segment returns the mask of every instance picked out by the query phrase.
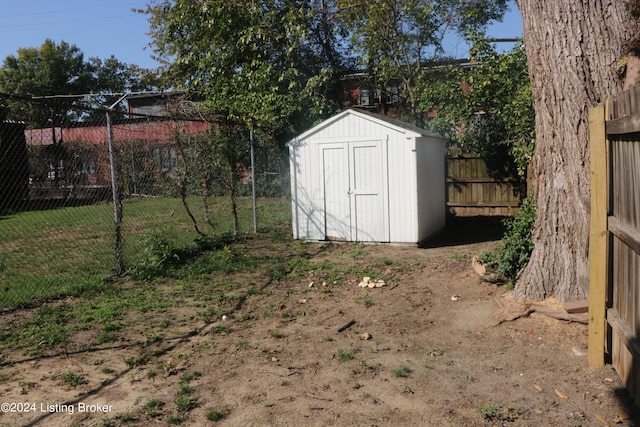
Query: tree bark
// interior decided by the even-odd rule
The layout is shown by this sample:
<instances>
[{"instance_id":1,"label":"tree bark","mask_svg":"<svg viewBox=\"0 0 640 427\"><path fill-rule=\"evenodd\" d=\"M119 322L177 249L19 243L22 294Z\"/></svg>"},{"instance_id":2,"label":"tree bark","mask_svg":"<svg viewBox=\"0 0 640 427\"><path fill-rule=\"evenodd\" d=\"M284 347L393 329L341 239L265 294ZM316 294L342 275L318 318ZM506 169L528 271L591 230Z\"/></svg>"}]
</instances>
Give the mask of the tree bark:
<instances>
[{"instance_id":1,"label":"tree bark","mask_svg":"<svg viewBox=\"0 0 640 427\"><path fill-rule=\"evenodd\" d=\"M523 19L524 36L536 112L536 147L531 166L532 185L535 192L537 215L533 231L534 249L529 263L520 276L514 291L516 298L539 300L555 295L561 302L585 298L585 289L588 285L588 240L589 212L587 204L590 190L588 116L588 109L620 91L623 84L618 73L620 60L625 54L625 45L632 37L633 21L623 1L587 0L555 0L551 2L531 0L517 0Z\"/></svg>"}]
</instances>

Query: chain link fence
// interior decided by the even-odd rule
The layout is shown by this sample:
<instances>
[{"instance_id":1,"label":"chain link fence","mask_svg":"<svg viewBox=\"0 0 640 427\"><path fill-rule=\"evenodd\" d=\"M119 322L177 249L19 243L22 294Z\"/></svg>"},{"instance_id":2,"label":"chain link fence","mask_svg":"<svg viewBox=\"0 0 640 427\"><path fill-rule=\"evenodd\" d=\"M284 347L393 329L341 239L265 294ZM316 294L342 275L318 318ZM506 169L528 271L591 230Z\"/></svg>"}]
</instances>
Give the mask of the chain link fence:
<instances>
[{"instance_id":1,"label":"chain link fence","mask_svg":"<svg viewBox=\"0 0 640 427\"><path fill-rule=\"evenodd\" d=\"M0 311L29 306L104 286L115 276L135 274L162 256L162 248L191 244L199 239L255 230L256 225L267 226L283 221L288 215L286 199L282 197L288 190L288 162L282 148L260 141L238 126L206 120L191 101L186 102L182 95L174 98L156 94L139 94L123 97L109 107L103 107L93 98L90 103L64 100L3 98L0 110Z\"/></svg>"}]
</instances>

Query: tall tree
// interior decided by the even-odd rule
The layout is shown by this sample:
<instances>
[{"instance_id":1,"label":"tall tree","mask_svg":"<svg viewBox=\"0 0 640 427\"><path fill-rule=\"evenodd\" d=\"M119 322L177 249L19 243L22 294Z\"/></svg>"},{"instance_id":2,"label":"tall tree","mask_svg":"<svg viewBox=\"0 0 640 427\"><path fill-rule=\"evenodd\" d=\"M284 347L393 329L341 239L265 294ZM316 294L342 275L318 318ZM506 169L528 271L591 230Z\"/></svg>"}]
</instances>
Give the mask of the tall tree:
<instances>
[{"instance_id":1,"label":"tall tree","mask_svg":"<svg viewBox=\"0 0 640 427\"><path fill-rule=\"evenodd\" d=\"M403 114L421 125L422 117L416 110L418 94L418 78L422 73L425 65L433 65L434 61L442 58L444 52L443 43L445 36L453 33L459 36L465 36L473 32L481 32L490 21L501 19L507 7L507 0L394 0L386 1L364 0L338 0L341 20L352 36L353 49L360 58L374 85L379 91L384 92L391 81L401 82L402 90L399 97L404 101L402 111L395 111L396 114Z\"/></svg>"},{"instance_id":2,"label":"tall tree","mask_svg":"<svg viewBox=\"0 0 640 427\"><path fill-rule=\"evenodd\" d=\"M62 42L58 44L48 38L39 48L22 48L17 50L17 55L10 55L5 58L0 73L0 91L8 94L30 97L77 94L88 92L92 78L91 73L84 59L84 55L77 46ZM10 117L19 120L26 120L38 126L46 126L52 118L52 111L48 106L22 103L11 103Z\"/></svg>"},{"instance_id":3,"label":"tall tree","mask_svg":"<svg viewBox=\"0 0 640 427\"><path fill-rule=\"evenodd\" d=\"M302 81L299 77L301 63L294 61L306 31L306 12L300 1L288 0L275 2L264 0L238 3L234 0L212 0L208 1L184 0L153 0L144 12L149 15L150 29L156 54L167 62L166 76L171 86L191 90L203 94L212 108L229 120L242 123L252 128L267 129L273 131L286 124L286 118L298 108Z\"/></svg>"},{"instance_id":4,"label":"tall tree","mask_svg":"<svg viewBox=\"0 0 640 427\"><path fill-rule=\"evenodd\" d=\"M103 95L108 93L147 89L157 84L150 71L120 62L113 56L105 60L93 57L86 61L81 50L75 45L71 45L63 41L58 44L48 38L40 47L20 48L15 55L8 55L0 68L0 93L25 97L50 97L64 95L103 94L99 99L87 100L80 97L67 99L53 103L45 104L6 101L10 104L10 118L28 122L30 126L42 127L51 125L51 121L86 119L92 117L83 110L76 110L81 106L103 106L114 98Z\"/></svg>"},{"instance_id":5,"label":"tall tree","mask_svg":"<svg viewBox=\"0 0 640 427\"><path fill-rule=\"evenodd\" d=\"M623 88L618 72L619 61L629 53L627 46L634 36L635 20L630 16L626 2L559 0L544 2L532 0L518 0L523 19L523 27L536 114L536 147L531 166L531 177L536 196L537 217L533 232L535 246L529 263L523 272L515 288L516 295L521 298L542 299L553 295L562 301L584 298L583 285L588 284L588 256L589 192L588 109Z\"/></svg>"},{"instance_id":6,"label":"tall tree","mask_svg":"<svg viewBox=\"0 0 640 427\"><path fill-rule=\"evenodd\" d=\"M483 38L474 38L474 57L462 66L456 63L446 66L434 67L424 71L419 80L419 110L423 112L436 112L435 116L427 123L427 127L450 138L457 147L480 155L495 165L495 170L504 172L507 165L522 178L526 177L527 168L533 152L534 140L534 114L529 75L524 47L520 43L509 52L498 53L495 47Z\"/></svg>"}]
</instances>

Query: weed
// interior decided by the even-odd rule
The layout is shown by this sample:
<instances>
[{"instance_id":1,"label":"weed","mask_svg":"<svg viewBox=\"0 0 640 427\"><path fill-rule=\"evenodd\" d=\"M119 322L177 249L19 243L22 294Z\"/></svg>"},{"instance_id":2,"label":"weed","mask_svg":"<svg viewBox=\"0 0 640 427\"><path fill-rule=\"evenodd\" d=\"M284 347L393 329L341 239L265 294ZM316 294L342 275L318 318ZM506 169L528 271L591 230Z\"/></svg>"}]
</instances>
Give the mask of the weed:
<instances>
[{"instance_id":1,"label":"weed","mask_svg":"<svg viewBox=\"0 0 640 427\"><path fill-rule=\"evenodd\" d=\"M270 336L274 338L279 339L286 337L286 336L282 331L276 330L269 330L269 332Z\"/></svg>"},{"instance_id":2,"label":"weed","mask_svg":"<svg viewBox=\"0 0 640 427\"><path fill-rule=\"evenodd\" d=\"M193 380L202 376L202 373L199 371L194 371L192 372L184 375L180 377L180 383L183 384L191 382Z\"/></svg>"},{"instance_id":3,"label":"weed","mask_svg":"<svg viewBox=\"0 0 640 427\"><path fill-rule=\"evenodd\" d=\"M197 406L197 398L192 396L182 395L178 397L174 402L174 406L177 411L181 412L185 412L189 411L193 409Z\"/></svg>"},{"instance_id":4,"label":"weed","mask_svg":"<svg viewBox=\"0 0 640 427\"><path fill-rule=\"evenodd\" d=\"M532 192L521 204L519 213L517 217L505 220L504 223L506 229L503 237L498 247L492 252L483 253L480 258L485 263L489 266L497 269L498 272L506 277L509 281L511 286L513 286L521 270L527 265L534 246L531 234L536 215L536 209L535 202Z\"/></svg>"},{"instance_id":5,"label":"weed","mask_svg":"<svg viewBox=\"0 0 640 427\"><path fill-rule=\"evenodd\" d=\"M284 280L290 274L290 270L286 267L288 266L278 263L270 266L268 274L273 282L280 282Z\"/></svg>"},{"instance_id":6,"label":"weed","mask_svg":"<svg viewBox=\"0 0 640 427\"><path fill-rule=\"evenodd\" d=\"M362 245L358 244L355 248L348 251L346 253L350 255L355 259L356 259L365 255L367 255L366 251L362 249Z\"/></svg>"},{"instance_id":7,"label":"weed","mask_svg":"<svg viewBox=\"0 0 640 427\"><path fill-rule=\"evenodd\" d=\"M149 280L155 277L163 275L168 267L173 264L174 265L180 262L182 254L186 249L170 241L166 232L153 232L144 236L143 243L146 245L144 251L146 255L146 259L139 263L136 268L137 278L144 280Z\"/></svg>"},{"instance_id":8,"label":"weed","mask_svg":"<svg viewBox=\"0 0 640 427\"><path fill-rule=\"evenodd\" d=\"M468 259L468 254L455 254L451 257L456 261L464 261Z\"/></svg>"},{"instance_id":9,"label":"weed","mask_svg":"<svg viewBox=\"0 0 640 427\"><path fill-rule=\"evenodd\" d=\"M279 227L275 227L270 230L270 237L272 242L275 243L282 243L287 242L291 240L291 236L289 230L284 230L283 228Z\"/></svg>"},{"instance_id":10,"label":"weed","mask_svg":"<svg viewBox=\"0 0 640 427\"><path fill-rule=\"evenodd\" d=\"M326 336L324 339L324 341L329 342L333 342L334 340L334 338L330 336Z\"/></svg>"},{"instance_id":11,"label":"weed","mask_svg":"<svg viewBox=\"0 0 640 427\"><path fill-rule=\"evenodd\" d=\"M268 401L264 403L264 406L269 408L270 407L276 406L275 405L275 403Z\"/></svg>"},{"instance_id":12,"label":"weed","mask_svg":"<svg viewBox=\"0 0 640 427\"><path fill-rule=\"evenodd\" d=\"M38 385L36 382L22 381L19 384L19 385L22 389L22 394L27 394L28 392L27 390L35 389L39 386Z\"/></svg>"},{"instance_id":13,"label":"weed","mask_svg":"<svg viewBox=\"0 0 640 427\"><path fill-rule=\"evenodd\" d=\"M116 417L120 422L125 423L132 423L137 421L139 419L135 415L130 413L131 412L127 412L125 413L120 415Z\"/></svg>"},{"instance_id":14,"label":"weed","mask_svg":"<svg viewBox=\"0 0 640 427\"><path fill-rule=\"evenodd\" d=\"M111 374L115 372L115 370L111 368L107 367L103 367L101 370L101 373L106 374Z\"/></svg>"},{"instance_id":15,"label":"weed","mask_svg":"<svg viewBox=\"0 0 640 427\"><path fill-rule=\"evenodd\" d=\"M238 350L246 348L248 345L248 341L246 340L240 340L234 344L235 349Z\"/></svg>"},{"instance_id":16,"label":"weed","mask_svg":"<svg viewBox=\"0 0 640 427\"><path fill-rule=\"evenodd\" d=\"M108 418L101 418L99 426L102 427L113 427L115 426L113 422Z\"/></svg>"},{"instance_id":17,"label":"weed","mask_svg":"<svg viewBox=\"0 0 640 427\"><path fill-rule=\"evenodd\" d=\"M414 393L412 389L409 385L405 384L401 384L403 391L403 393L413 394Z\"/></svg>"},{"instance_id":18,"label":"weed","mask_svg":"<svg viewBox=\"0 0 640 427\"><path fill-rule=\"evenodd\" d=\"M488 403L486 404L480 405L479 404L478 409L484 420L491 420L497 416L499 408L497 405Z\"/></svg>"},{"instance_id":19,"label":"weed","mask_svg":"<svg viewBox=\"0 0 640 427\"><path fill-rule=\"evenodd\" d=\"M372 307L375 304L371 298L366 298L364 302L365 307L370 308L368 307Z\"/></svg>"},{"instance_id":20,"label":"weed","mask_svg":"<svg viewBox=\"0 0 640 427\"><path fill-rule=\"evenodd\" d=\"M146 403L142 407L146 415L152 417L159 415L159 410L164 406L164 402L163 402L158 399L154 398L155 399L151 399Z\"/></svg>"},{"instance_id":21,"label":"weed","mask_svg":"<svg viewBox=\"0 0 640 427\"><path fill-rule=\"evenodd\" d=\"M113 333L107 332L102 332L96 339L95 343L99 345L116 341L116 337Z\"/></svg>"},{"instance_id":22,"label":"weed","mask_svg":"<svg viewBox=\"0 0 640 427\"><path fill-rule=\"evenodd\" d=\"M179 416L172 415L167 418L167 424L170 425L176 425L181 424L187 420L189 418L185 415L177 415Z\"/></svg>"},{"instance_id":23,"label":"weed","mask_svg":"<svg viewBox=\"0 0 640 427\"><path fill-rule=\"evenodd\" d=\"M109 323L105 323L102 327L102 330L105 332L114 332L119 331L124 327L120 324L115 323L107 322Z\"/></svg>"},{"instance_id":24,"label":"weed","mask_svg":"<svg viewBox=\"0 0 640 427\"><path fill-rule=\"evenodd\" d=\"M51 348L57 345L62 345L68 343L65 327L70 318L70 309L64 305L43 305L36 313L32 320L26 326L16 339L20 342L25 343L26 345Z\"/></svg>"},{"instance_id":25,"label":"weed","mask_svg":"<svg viewBox=\"0 0 640 427\"><path fill-rule=\"evenodd\" d=\"M408 377L412 371L411 368L406 365L401 365L401 366L393 370L393 374L395 377L404 378Z\"/></svg>"},{"instance_id":26,"label":"weed","mask_svg":"<svg viewBox=\"0 0 640 427\"><path fill-rule=\"evenodd\" d=\"M356 357L350 352L342 348L337 349L337 354L340 361L345 362L343 361L348 361L353 359Z\"/></svg>"},{"instance_id":27,"label":"weed","mask_svg":"<svg viewBox=\"0 0 640 427\"><path fill-rule=\"evenodd\" d=\"M225 414L221 411L217 409L213 408L211 408L207 410L206 415L207 420L212 421L218 421L224 418Z\"/></svg>"},{"instance_id":28,"label":"weed","mask_svg":"<svg viewBox=\"0 0 640 427\"><path fill-rule=\"evenodd\" d=\"M213 329L214 332L219 335L226 335L231 332L231 328L225 325L219 325L214 328Z\"/></svg>"},{"instance_id":29,"label":"weed","mask_svg":"<svg viewBox=\"0 0 640 427\"><path fill-rule=\"evenodd\" d=\"M137 358L133 356L129 357L128 357L123 360L126 365L130 368L134 368L142 366L148 363L149 359L149 356L144 355Z\"/></svg>"},{"instance_id":30,"label":"weed","mask_svg":"<svg viewBox=\"0 0 640 427\"><path fill-rule=\"evenodd\" d=\"M85 376L79 375L77 374L72 371L69 371L61 375L61 378L64 383L72 387L75 387L79 385L86 384L89 382L83 377Z\"/></svg>"},{"instance_id":31,"label":"weed","mask_svg":"<svg viewBox=\"0 0 640 427\"><path fill-rule=\"evenodd\" d=\"M445 350L444 348L438 347L426 347L425 346L424 351L428 356L439 356L443 354L444 354Z\"/></svg>"},{"instance_id":32,"label":"weed","mask_svg":"<svg viewBox=\"0 0 640 427\"><path fill-rule=\"evenodd\" d=\"M192 387L188 385L183 385L178 392L178 395L181 396L189 395L189 394L193 393L194 390L193 387Z\"/></svg>"}]
</instances>

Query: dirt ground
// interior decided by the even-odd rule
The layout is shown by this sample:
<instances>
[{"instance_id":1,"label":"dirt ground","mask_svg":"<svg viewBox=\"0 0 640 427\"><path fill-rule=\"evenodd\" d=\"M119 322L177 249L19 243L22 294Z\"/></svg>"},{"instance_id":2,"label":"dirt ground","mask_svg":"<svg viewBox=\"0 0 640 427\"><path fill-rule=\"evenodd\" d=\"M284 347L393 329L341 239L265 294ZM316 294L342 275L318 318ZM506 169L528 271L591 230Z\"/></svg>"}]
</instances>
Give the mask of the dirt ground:
<instances>
[{"instance_id":1,"label":"dirt ground","mask_svg":"<svg viewBox=\"0 0 640 427\"><path fill-rule=\"evenodd\" d=\"M102 345L90 345L73 352L57 352L33 359L19 352L4 354L0 368L0 401L22 405L22 412L0 412L0 426L118 426L122 425L325 426L634 426L640 418L612 367L590 368L587 362L587 325L563 321L539 314L497 324L525 309L513 300L503 286L483 282L470 267L471 257L496 245L495 234L482 224L464 223L421 248L407 246L306 243L313 259L376 266L386 286L375 288L359 288L360 277L347 277L344 284L327 283L313 270L284 283L266 284L261 293L245 299L226 317L207 322L173 322L160 342L134 346L135 338ZM80 372L87 382L71 387L60 380L61 372ZM188 306L171 312L172 319L193 319L194 309ZM4 322L15 321L29 312L6 314ZM86 330L73 338L77 344L89 339ZM542 303L547 307L561 309L553 300ZM179 402L189 407L179 413Z\"/></svg>"}]
</instances>

